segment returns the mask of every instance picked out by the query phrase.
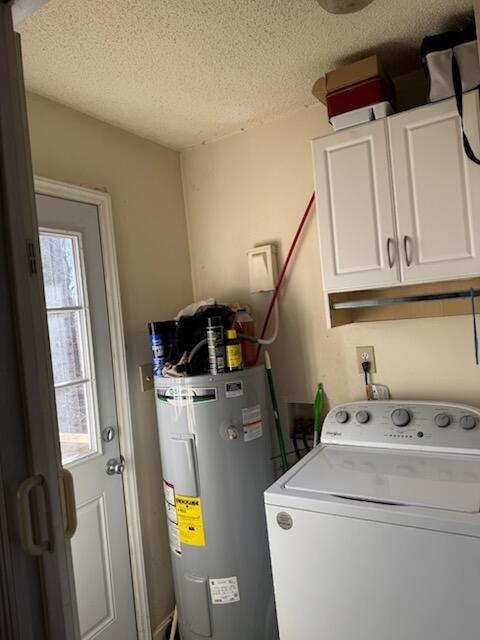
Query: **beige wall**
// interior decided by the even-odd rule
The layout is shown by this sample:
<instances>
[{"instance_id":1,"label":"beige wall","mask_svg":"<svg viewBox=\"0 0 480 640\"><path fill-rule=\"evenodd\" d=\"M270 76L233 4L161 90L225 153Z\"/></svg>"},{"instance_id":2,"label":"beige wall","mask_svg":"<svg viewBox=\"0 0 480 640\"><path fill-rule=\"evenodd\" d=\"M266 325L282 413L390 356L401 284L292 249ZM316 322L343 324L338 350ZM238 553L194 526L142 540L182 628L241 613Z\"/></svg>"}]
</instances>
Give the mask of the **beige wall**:
<instances>
[{"instance_id":1,"label":"beige wall","mask_svg":"<svg viewBox=\"0 0 480 640\"><path fill-rule=\"evenodd\" d=\"M140 393L138 365L149 361L146 323L150 320L170 319L181 307L192 301L192 291L178 153L167 149L37 96L28 95L28 107L34 168L34 174L86 187L105 189L112 197L115 234L121 290L130 387L145 556L152 624L153 629L169 614L174 603L159 465L159 451L154 412L153 392Z\"/></svg>"},{"instance_id":2,"label":"beige wall","mask_svg":"<svg viewBox=\"0 0 480 640\"><path fill-rule=\"evenodd\" d=\"M221 300L253 301L257 313L265 307L259 296L249 297L246 251L257 243L278 242L279 258L283 260L305 205L313 189L310 140L329 131L324 109L321 105L298 111L290 116L219 141L182 152L182 165L195 297L214 296ZM311 402L317 382L323 381L330 405L361 398L363 391L362 378L355 365L355 345L375 345L377 365L376 381L388 384L395 398L450 400L480 405L480 369L474 366L470 317L462 317L382 322L351 325L330 330L326 329L316 222L313 214L307 225L281 297L281 328L278 341L271 350L284 416L286 402Z\"/></svg>"}]
</instances>

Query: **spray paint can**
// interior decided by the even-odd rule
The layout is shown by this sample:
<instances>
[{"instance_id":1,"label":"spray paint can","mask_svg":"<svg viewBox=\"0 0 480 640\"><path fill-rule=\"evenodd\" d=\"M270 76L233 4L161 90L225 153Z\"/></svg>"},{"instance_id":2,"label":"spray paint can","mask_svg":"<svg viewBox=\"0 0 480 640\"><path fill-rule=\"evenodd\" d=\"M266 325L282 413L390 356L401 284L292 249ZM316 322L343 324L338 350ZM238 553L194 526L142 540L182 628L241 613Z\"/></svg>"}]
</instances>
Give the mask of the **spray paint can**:
<instances>
[{"instance_id":1,"label":"spray paint can","mask_svg":"<svg viewBox=\"0 0 480 640\"><path fill-rule=\"evenodd\" d=\"M161 377L166 360L170 352L175 333L175 323L172 321L166 321L162 322L150 322L148 326L149 328L150 344L152 351L152 365L154 377Z\"/></svg>"},{"instance_id":2,"label":"spray paint can","mask_svg":"<svg viewBox=\"0 0 480 640\"><path fill-rule=\"evenodd\" d=\"M221 317L215 316L207 319L207 341L209 361L210 373L214 375L225 372L225 357L224 334L224 330Z\"/></svg>"}]
</instances>

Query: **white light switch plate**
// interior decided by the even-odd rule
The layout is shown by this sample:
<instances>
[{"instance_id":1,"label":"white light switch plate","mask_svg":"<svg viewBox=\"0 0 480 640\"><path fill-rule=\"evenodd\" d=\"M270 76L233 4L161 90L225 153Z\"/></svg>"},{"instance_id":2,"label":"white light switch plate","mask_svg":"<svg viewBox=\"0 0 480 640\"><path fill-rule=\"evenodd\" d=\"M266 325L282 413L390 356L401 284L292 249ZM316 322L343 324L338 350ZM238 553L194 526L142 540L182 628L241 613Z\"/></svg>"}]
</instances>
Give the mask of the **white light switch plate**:
<instances>
[{"instance_id":1,"label":"white light switch plate","mask_svg":"<svg viewBox=\"0 0 480 640\"><path fill-rule=\"evenodd\" d=\"M144 392L151 390L153 390L154 386L153 375L152 363L147 363L139 366L139 368L141 391Z\"/></svg>"}]
</instances>

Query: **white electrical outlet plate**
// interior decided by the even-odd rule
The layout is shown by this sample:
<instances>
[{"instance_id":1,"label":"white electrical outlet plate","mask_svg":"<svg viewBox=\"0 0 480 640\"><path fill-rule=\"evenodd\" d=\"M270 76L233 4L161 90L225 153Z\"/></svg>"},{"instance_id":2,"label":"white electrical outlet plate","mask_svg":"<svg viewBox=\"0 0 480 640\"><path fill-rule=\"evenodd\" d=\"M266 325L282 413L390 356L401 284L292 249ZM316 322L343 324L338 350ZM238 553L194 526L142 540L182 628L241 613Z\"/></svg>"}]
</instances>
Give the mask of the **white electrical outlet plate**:
<instances>
[{"instance_id":1,"label":"white electrical outlet plate","mask_svg":"<svg viewBox=\"0 0 480 640\"><path fill-rule=\"evenodd\" d=\"M141 387L141 391L144 392L151 390L153 390L154 386L153 375L152 363L147 363L140 366L139 367L140 381Z\"/></svg>"},{"instance_id":2,"label":"white electrical outlet plate","mask_svg":"<svg viewBox=\"0 0 480 640\"><path fill-rule=\"evenodd\" d=\"M363 374L362 362L368 361L370 364L369 373L376 373L375 355L373 346L357 346L356 349L358 368L359 373Z\"/></svg>"}]
</instances>

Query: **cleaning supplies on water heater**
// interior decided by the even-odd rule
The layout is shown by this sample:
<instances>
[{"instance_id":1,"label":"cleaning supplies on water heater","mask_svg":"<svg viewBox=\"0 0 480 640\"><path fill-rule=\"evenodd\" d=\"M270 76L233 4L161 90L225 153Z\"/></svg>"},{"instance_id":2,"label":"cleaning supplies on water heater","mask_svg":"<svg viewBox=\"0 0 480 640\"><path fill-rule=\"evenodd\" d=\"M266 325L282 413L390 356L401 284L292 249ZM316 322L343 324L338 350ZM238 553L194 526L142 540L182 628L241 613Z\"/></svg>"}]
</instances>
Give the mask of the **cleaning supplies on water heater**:
<instances>
[{"instance_id":1,"label":"cleaning supplies on water heater","mask_svg":"<svg viewBox=\"0 0 480 640\"><path fill-rule=\"evenodd\" d=\"M220 372L225 371L224 346L224 335L226 330L231 327L234 320L234 311L225 305L195 303L186 308L179 313L175 321L149 323L149 331L155 377L180 377L205 373L209 371L209 358L206 335L209 318L218 318L222 329L221 348L223 359L223 365L219 362Z\"/></svg>"},{"instance_id":2,"label":"cleaning supplies on water heater","mask_svg":"<svg viewBox=\"0 0 480 640\"><path fill-rule=\"evenodd\" d=\"M215 367L215 373L225 372L225 360L223 343L226 330L231 327L234 319L234 311L225 305L215 304L199 307L193 315L182 315L177 319L176 354L178 359L187 353L187 363L183 375L196 375L214 371L211 366L207 341L207 331L210 326L220 326L222 334L222 343L218 345L217 355L220 359ZM209 318L216 319L213 323Z\"/></svg>"},{"instance_id":3,"label":"cleaning supplies on water heater","mask_svg":"<svg viewBox=\"0 0 480 640\"><path fill-rule=\"evenodd\" d=\"M242 349L235 329L229 329L227 332L225 347L226 361L226 367L228 371L235 371L243 369Z\"/></svg>"},{"instance_id":4,"label":"cleaning supplies on water heater","mask_svg":"<svg viewBox=\"0 0 480 640\"><path fill-rule=\"evenodd\" d=\"M163 376L163 369L167 360L170 356L174 344L176 327L174 321L166 321L162 322L150 322L148 325L149 329L150 343L152 351L152 358L153 376L158 377Z\"/></svg>"},{"instance_id":5,"label":"cleaning supplies on water heater","mask_svg":"<svg viewBox=\"0 0 480 640\"><path fill-rule=\"evenodd\" d=\"M225 372L225 357L224 334L224 330L222 322L222 318L217 316L207 318L207 342L209 362L210 372L213 375Z\"/></svg>"},{"instance_id":6,"label":"cleaning supplies on water heater","mask_svg":"<svg viewBox=\"0 0 480 640\"><path fill-rule=\"evenodd\" d=\"M150 337L153 352L155 376L178 377L202 374L208 372L213 375L237 371L255 364L257 344L270 344L275 339L278 328L278 317L276 318L276 327L273 338L267 340L255 337L254 321L246 307L240 305L228 306L215 303L204 305L195 303L184 309L178 314L175 322L171 321L167 323L156 322L149 325ZM276 317L279 314L275 305Z\"/></svg>"},{"instance_id":7,"label":"cleaning supplies on water heater","mask_svg":"<svg viewBox=\"0 0 480 640\"><path fill-rule=\"evenodd\" d=\"M255 323L247 307L241 307L235 308L235 317L233 327L237 332L237 335L247 336L251 338L255 338ZM257 345L254 342L240 338L240 343L242 351L243 366L247 368L255 365Z\"/></svg>"}]
</instances>

